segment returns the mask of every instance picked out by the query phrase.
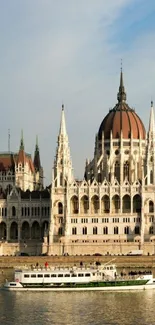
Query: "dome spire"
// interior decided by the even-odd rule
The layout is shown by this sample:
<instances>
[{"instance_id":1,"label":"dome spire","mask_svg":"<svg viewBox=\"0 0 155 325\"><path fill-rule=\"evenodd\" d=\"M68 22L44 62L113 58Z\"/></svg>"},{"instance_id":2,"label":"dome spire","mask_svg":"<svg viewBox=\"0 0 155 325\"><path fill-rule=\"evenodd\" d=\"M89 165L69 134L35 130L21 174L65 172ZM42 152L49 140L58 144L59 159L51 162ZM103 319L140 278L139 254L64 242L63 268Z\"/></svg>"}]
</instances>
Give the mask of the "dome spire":
<instances>
[{"instance_id":1,"label":"dome spire","mask_svg":"<svg viewBox=\"0 0 155 325\"><path fill-rule=\"evenodd\" d=\"M123 80L123 76L122 65L122 59L121 62L121 67L120 80L119 93L118 91L117 98L119 103L121 102L125 102L126 100L126 94Z\"/></svg>"}]
</instances>

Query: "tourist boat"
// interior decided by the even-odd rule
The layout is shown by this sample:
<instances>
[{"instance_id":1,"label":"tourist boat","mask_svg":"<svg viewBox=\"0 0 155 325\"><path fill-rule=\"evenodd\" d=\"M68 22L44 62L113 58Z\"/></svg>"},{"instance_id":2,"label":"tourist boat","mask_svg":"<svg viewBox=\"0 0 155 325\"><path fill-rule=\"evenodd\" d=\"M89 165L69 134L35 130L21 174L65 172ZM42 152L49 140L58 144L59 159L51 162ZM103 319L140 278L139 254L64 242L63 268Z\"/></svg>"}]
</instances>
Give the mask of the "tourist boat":
<instances>
[{"instance_id":1,"label":"tourist boat","mask_svg":"<svg viewBox=\"0 0 155 325\"><path fill-rule=\"evenodd\" d=\"M134 290L155 289L155 280L150 272L140 272L140 275L130 271L130 275L126 276L117 274L116 266L113 264L107 264L102 265L94 265L84 266L82 265L78 267L77 266L71 267L50 267L46 265L46 267L42 268L37 267L37 268L15 270L14 277L14 281L10 282L6 281L2 288L2 289L10 291L80 291L84 290L99 291L113 291Z\"/></svg>"}]
</instances>

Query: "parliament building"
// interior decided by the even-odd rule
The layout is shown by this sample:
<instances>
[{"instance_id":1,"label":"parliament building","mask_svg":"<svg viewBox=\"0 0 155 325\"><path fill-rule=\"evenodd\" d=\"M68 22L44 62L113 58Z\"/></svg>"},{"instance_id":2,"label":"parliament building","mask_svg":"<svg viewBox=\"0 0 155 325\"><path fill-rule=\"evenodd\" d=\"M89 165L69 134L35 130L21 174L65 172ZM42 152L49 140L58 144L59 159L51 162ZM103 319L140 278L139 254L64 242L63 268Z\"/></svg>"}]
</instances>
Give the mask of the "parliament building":
<instances>
[{"instance_id":1,"label":"parliament building","mask_svg":"<svg viewBox=\"0 0 155 325\"><path fill-rule=\"evenodd\" d=\"M22 135L18 153L9 152L0 154L0 255L14 255L22 253L33 255L45 254L50 255L88 255L99 254L124 255L133 250L143 250L144 254L155 254L155 219L154 215L155 205L155 128L153 102L151 102L149 125L147 133L142 121L134 109L130 108L127 102L126 93L123 80L123 74L121 70L119 87L116 104L103 119L99 127L95 140L94 157L90 160L86 159L84 175L82 180L77 180L74 175L66 126L64 107L62 106L61 118L56 153L53 166L52 180L49 187L44 188L43 179L43 170L41 163L38 142L37 140L33 161L30 155L25 152L23 137Z\"/></svg>"}]
</instances>

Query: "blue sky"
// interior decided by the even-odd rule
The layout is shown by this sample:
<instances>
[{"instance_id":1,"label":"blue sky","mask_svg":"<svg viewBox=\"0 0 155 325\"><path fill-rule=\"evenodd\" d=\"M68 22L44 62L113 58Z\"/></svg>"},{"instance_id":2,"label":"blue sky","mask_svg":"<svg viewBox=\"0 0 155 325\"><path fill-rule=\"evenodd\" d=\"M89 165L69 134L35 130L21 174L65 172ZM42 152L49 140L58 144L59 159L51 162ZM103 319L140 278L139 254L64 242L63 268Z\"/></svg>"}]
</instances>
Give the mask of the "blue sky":
<instances>
[{"instance_id":1,"label":"blue sky","mask_svg":"<svg viewBox=\"0 0 155 325\"><path fill-rule=\"evenodd\" d=\"M0 144L0 151L8 151L8 129L10 129L11 139L11 151L17 151L19 147L21 128L24 132L25 150L33 155L36 135L39 137L41 159L45 174L45 184L49 184L51 180L51 173L57 144L62 102L65 106L66 121L75 176L79 179L83 177L86 157L92 159L94 151L95 135L98 131L101 121L116 102L119 83L120 65L121 57L123 61L124 80L127 93L127 101L130 106L135 108L147 128L149 119L151 98L155 100L155 0L65 0L0 0L0 103L1 111Z\"/></svg>"}]
</instances>

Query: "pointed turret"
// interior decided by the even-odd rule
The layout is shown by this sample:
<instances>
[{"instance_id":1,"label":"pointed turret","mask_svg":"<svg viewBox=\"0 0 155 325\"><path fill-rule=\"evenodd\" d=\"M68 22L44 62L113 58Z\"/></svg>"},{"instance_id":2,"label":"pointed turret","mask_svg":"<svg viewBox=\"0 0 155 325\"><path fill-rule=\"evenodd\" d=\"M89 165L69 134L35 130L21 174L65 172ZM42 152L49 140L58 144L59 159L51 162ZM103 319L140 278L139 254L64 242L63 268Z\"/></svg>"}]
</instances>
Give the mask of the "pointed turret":
<instances>
[{"instance_id":1,"label":"pointed turret","mask_svg":"<svg viewBox=\"0 0 155 325\"><path fill-rule=\"evenodd\" d=\"M44 188L43 187L43 169L41 165L40 154L38 142L38 136L36 136L36 141L34 157L34 161L35 177L35 182L34 180L35 188L36 190Z\"/></svg>"},{"instance_id":2,"label":"pointed turret","mask_svg":"<svg viewBox=\"0 0 155 325\"><path fill-rule=\"evenodd\" d=\"M61 118L60 126L59 135L59 136L63 135L61 136L67 136L66 127L65 116L64 109L64 105L62 105Z\"/></svg>"},{"instance_id":3,"label":"pointed turret","mask_svg":"<svg viewBox=\"0 0 155 325\"><path fill-rule=\"evenodd\" d=\"M151 135L151 138L154 138L155 136L155 127L154 112L153 101L151 101L151 106L150 117L149 124L149 128L148 133L150 137Z\"/></svg>"},{"instance_id":4,"label":"pointed turret","mask_svg":"<svg viewBox=\"0 0 155 325\"><path fill-rule=\"evenodd\" d=\"M38 136L36 136L36 143L35 147L34 160L34 166L36 171L39 171L40 167L41 169L40 155L38 143Z\"/></svg>"},{"instance_id":5,"label":"pointed turret","mask_svg":"<svg viewBox=\"0 0 155 325\"><path fill-rule=\"evenodd\" d=\"M21 130L21 135L20 146L20 150L24 150L24 141L23 134L23 130Z\"/></svg>"},{"instance_id":6,"label":"pointed turret","mask_svg":"<svg viewBox=\"0 0 155 325\"><path fill-rule=\"evenodd\" d=\"M70 151L68 137L66 129L65 114L64 109L64 105L62 105L61 117L59 133L58 138L58 144L56 152L56 157L54 163L54 179L57 179L57 186L64 186L64 185L66 182L67 181L71 183L73 180L73 172L72 163L70 155Z\"/></svg>"},{"instance_id":7,"label":"pointed turret","mask_svg":"<svg viewBox=\"0 0 155 325\"><path fill-rule=\"evenodd\" d=\"M119 91L117 95L117 98L119 103L121 102L125 102L126 100L126 94L123 80L123 76L122 67L121 69L120 78L120 82Z\"/></svg>"},{"instance_id":8,"label":"pointed turret","mask_svg":"<svg viewBox=\"0 0 155 325\"><path fill-rule=\"evenodd\" d=\"M155 127L154 112L153 101L151 101L151 105L150 116L148 133L147 144L147 161L146 166L147 182L148 186L150 184L155 184Z\"/></svg>"},{"instance_id":9,"label":"pointed turret","mask_svg":"<svg viewBox=\"0 0 155 325\"><path fill-rule=\"evenodd\" d=\"M18 156L18 164L21 163L23 165L25 165L25 158L24 145L23 130L21 131L21 135L20 146Z\"/></svg>"}]
</instances>

